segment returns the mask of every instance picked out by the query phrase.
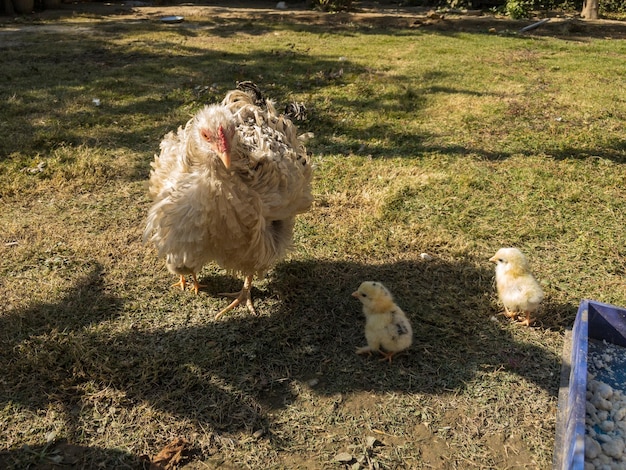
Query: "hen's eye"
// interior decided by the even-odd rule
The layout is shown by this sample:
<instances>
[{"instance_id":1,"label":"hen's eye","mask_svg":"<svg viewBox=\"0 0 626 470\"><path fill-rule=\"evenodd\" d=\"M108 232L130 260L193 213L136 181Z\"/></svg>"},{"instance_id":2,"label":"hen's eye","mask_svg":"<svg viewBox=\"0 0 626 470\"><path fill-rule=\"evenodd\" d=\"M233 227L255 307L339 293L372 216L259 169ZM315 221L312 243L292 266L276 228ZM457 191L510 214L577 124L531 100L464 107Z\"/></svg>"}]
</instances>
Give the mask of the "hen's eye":
<instances>
[{"instance_id":1,"label":"hen's eye","mask_svg":"<svg viewBox=\"0 0 626 470\"><path fill-rule=\"evenodd\" d=\"M206 129L203 129L201 132L202 137L206 140L209 141L213 140L212 139L212 135L210 131Z\"/></svg>"}]
</instances>

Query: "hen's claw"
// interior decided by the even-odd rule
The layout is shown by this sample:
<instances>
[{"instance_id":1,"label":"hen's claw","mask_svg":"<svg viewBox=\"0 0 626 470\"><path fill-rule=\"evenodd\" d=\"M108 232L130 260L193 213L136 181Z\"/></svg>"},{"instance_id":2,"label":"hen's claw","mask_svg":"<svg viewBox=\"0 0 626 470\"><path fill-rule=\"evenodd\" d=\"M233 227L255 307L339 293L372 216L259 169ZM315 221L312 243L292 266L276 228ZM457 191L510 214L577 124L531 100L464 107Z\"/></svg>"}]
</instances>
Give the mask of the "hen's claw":
<instances>
[{"instance_id":1,"label":"hen's claw","mask_svg":"<svg viewBox=\"0 0 626 470\"><path fill-rule=\"evenodd\" d=\"M245 300L245 303L248 309L252 314L256 315L257 313L254 307L251 297L252 280L252 276L246 276L243 287L241 291L237 293L222 293L218 295L229 297L235 297L235 299L225 308L220 311L215 317L216 321L224 314L236 307Z\"/></svg>"}]
</instances>

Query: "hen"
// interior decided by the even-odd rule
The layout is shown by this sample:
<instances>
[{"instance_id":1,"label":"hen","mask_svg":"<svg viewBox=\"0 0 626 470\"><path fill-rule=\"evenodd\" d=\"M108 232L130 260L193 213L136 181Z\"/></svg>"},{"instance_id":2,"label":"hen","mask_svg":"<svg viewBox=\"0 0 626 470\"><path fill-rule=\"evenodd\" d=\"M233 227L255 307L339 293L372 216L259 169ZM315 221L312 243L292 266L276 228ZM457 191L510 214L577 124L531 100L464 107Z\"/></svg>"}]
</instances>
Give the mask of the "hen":
<instances>
[{"instance_id":1,"label":"hen","mask_svg":"<svg viewBox=\"0 0 626 470\"><path fill-rule=\"evenodd\" d=\"M525 315L522 324L530 326L532 320L531 316L539 307L544 295L541 287L531 272L528 261L522 252L516 248L501 248L489 261L496 263L496 284L499 297L505 308L505 315L510 318L514 318L520 315Z\"/></svg>"},{"instance_id":2,"label":"hen","mask_svg":"<svg viewBox=\"0 0 626 470\"><path fill-rule=\"evenodd\" d=\"M387 361L391 362L394 355L410 347L412 343L412 327L403 310L395 304L391 295L385 286L378 282L365 281L351 295L361 301L363 305L363 312L366 318L365 334L368 345L357 349L357 355L379 351Z\"/></svg>"},{"instance_id":3,"label":"hen","mask_svg":"<svg viewBox=\"0 0 626 470\"><path fill-rule=\"evenodd\" d=\"M309 210L312 203L311 185L312 169L303 141L298 137L296 128L289 118L276 112L272 101L263 99L255 85L246 82L246 86L228 93L221 104L206 106L175 133L169 132L160 143L161 151L152 164L149 189L153 202L148 214L143 240L153 242L160 257L164 258L169 271L181 278L174 286L186 287L186 276L191 276L196 294L200 286L196 276L205 264L213 260L230 273L244 275L243 290L234 294L222 294L236 299L217 314L216 319L244 301L250 311L256 313L250 296L254 275L262 276L284 256L291 245L296 214Z\"/></svg>"}]
</instances>

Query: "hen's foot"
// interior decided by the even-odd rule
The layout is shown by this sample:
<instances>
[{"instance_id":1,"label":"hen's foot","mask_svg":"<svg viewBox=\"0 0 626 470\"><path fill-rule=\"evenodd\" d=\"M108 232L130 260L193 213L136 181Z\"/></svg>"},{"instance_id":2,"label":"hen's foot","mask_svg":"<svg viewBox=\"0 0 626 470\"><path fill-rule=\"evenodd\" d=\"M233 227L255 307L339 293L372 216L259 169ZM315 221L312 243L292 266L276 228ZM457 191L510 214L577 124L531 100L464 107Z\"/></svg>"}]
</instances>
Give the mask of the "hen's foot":
<instances>
[{"instance_id":1,"label":"hen's foot","mask_svg":"<svg viewBox=\"0 0 626 470\"><path fill-rule=\"evenodd\" d=\"M237 293L222 293L218 295L229 297L235 297L235 299L225 308L220 311L215 317L216 320L226 313L233 309L239 305L244 301L248 309L252 314L256 315L256 311L252 302L251 296L252 280L252 276L247 276L244 282L244 285L241 291Z\"/></svg>"}]
</instances>

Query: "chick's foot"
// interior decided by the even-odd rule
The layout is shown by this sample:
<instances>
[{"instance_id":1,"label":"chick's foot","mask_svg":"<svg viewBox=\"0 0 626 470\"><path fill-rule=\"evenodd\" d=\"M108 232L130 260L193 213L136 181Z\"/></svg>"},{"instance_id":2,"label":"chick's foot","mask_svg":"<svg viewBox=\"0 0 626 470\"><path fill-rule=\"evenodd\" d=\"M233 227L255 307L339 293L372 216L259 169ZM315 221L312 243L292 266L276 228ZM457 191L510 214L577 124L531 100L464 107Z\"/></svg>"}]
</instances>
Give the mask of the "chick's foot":
<instances>
[{"instance_id":1,"label":"chick's foot","mask_svg":"<svg viewBox=\"0 0 626 470\"><path fill-rule=\"evenodd\" d=\"M184 275L180 275L180 280L176 283L172 284L171 288L172 287L179 287L184 291L186 287L186 281Z\"/></svg>"},{"instance_id":2,"label":"chick's foot","mask_svg":"<svg viewBox=\"0 0 626 470\"><path fill-rule=\"evenodd\" d=\"M530 326L534 319L531 319L530 314L528 311L526 314L526 318L519 323L524 326Z\"/></svg>"},{"instance_id":3,"label":"chick's foot","mask_svg":"<svg viewBox=\"0 0 626 470\"><path fill-rule=\"evenodd\" d=\"M204 284L200 284L198 281L195 273L192 274L193 280L193 285L195 293L196 294L198 294L199 289L202 288L206 287L206 285Z\"/></svg>"},{"instance_id":4,"label":"chick's foot","mask_svg":"<svg viewBox=\"0 0 626 470\"><path fill-rule=\"evenodd\" d=\"M393 358L395 354L395 352L389 352L379 351L382 355L383 357L379 360L382 361L387 361L391 364Z\"/></svg>"},{"instance_id":5,"label":"chick's foot","mask_svg":"<svg viewBox=\"0 0 626 470\"><path fill-rule=\"evenodd\" d=\"M505 306L505 309L503 313L507 318L512 318L516 317L517 313L515 312L513 312L509 311Z\"/></svg>"},{"instance_id":6,"label":"chick's foot","mask_svg":"<svg viewBox=\"0 0 626 470\"><path fill-rule=\"evenodd\" d=\"M193 281L193 288L196 294L198 294L200 288L207 287L203 284L200 284L197 279L195 272L193 275L192 273ZM183 292L186 288L187 284L187 282L184 275L180 275L180 280L176 283L171 286L174 287L180 287Z\"/></svg>"}]
</instances>

